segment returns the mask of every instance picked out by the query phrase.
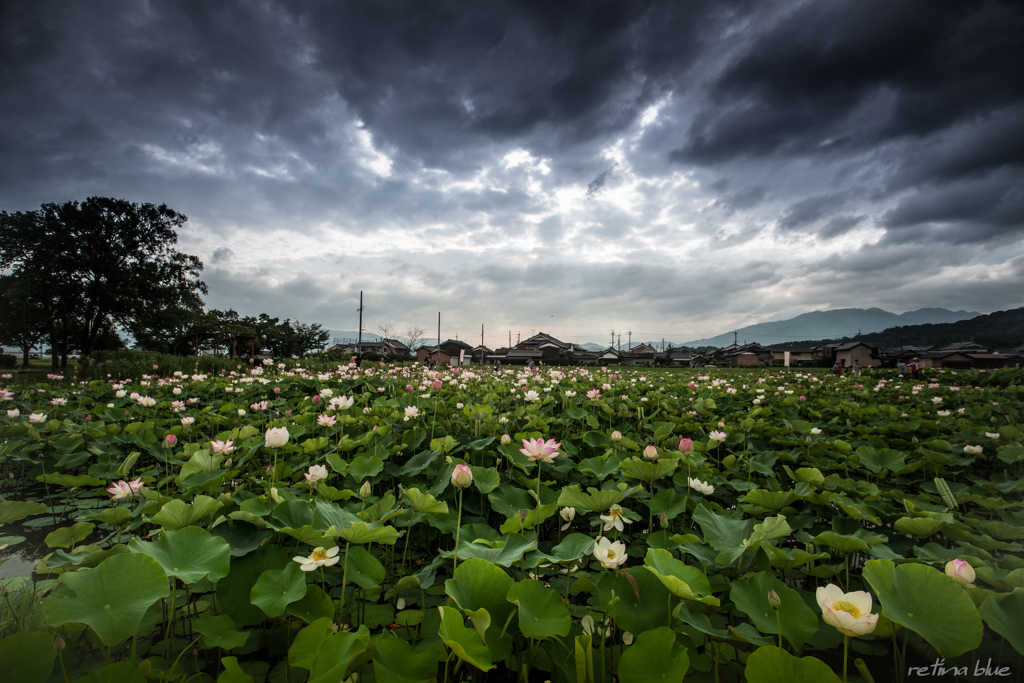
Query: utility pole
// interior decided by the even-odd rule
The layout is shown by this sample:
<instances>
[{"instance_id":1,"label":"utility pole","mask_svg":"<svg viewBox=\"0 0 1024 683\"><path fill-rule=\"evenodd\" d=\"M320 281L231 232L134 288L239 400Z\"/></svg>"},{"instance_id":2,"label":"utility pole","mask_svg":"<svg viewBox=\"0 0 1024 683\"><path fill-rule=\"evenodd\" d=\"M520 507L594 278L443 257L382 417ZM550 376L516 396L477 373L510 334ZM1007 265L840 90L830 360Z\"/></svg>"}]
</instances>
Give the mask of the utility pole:
<instances>
[{"instance_id":1,"label":"utility pole","mask_svg":"<svg viewBox=\"0 0 1024 683\"><path fill-rule=\"evenodd\" d=\"M481 324L481 367L484 363L484 324Z\"/></svg>"},{"instance_id":2,"label":"utility pole","mask_svg":"<svg viewBox=\"0 0 1024 683\"><path fill-rule=\"evenodd\" d=\"M437 345L436 349L437 353L437 363L440 364L440 346L441 342L440 338L441 322L441 312L439 312L438 315Z\"/></svg>"},{"instance_id":3,"label":"utility pole","mask_svg":"<svg viewBox=\"0 0 1024 683\"><path fill-rule=\"evenodd\" d=\"M664 354L665 348L665 340L666 339L662 338L662 346L661 350Z\"/></svg>"},{"instance_id":4,"label":"utility pole","mask_svg":"<svg viewBox=\"0 0 1024 683\"><path fill-rule=\"evenodd\" d=\"M734 346L738 346L738 341L737 339L738 335L738 331L736 330L734 330Z\"/></svg>"},{"instance_id":5,"label":"utility pole","mask_svg":"<svg viewBox=\"0 0 1024 683\"><path fill-rule=\"evenodd\" d=\"M512 348L511 337L511 332L509 329L508 344L508 348L510 349Z\"/></svg>"},{"instance_id":6,"label":"utility pole","mask_svg":"<svg viewBox=\"0 0 1024 683\"><path fill-rule=\"evenodd\" d=\"M616 346L618 351L621 352L621 332L618 336L618 342Z\"/></svg>"},{"instance_id":7,"label":"utility pole","mask_svg":"<svg viewBox=\"0 0 1024 683\"><path fill-rule=\"evenodd\" d=\"M516 341L517 346L518 346L521 340L521 332L517 332L517 343Z\"/></svg>"},{"instance_id":8,"label":"utility pole","mask_svg":"<svg viewBox=\"0 0 1024 683\"><path fill-rule=\"evenodd\" d=\"M631 330L632 329L628 330L628 341L627 350L631 352Z\"/></svg>"},{"instance_id":9,"label":"utility pole","mask_svg":"<svg viewBox=\"0 0 1024 683\"><path fill-rule=\"evenodd\" d=\"M361 289L360 296L359 319L358 341L357 346L357 353L361 355L361 342L363 326L362 324L363 306L363 292Z\"/></svg>"},{"instance_id":10,"label":"utility pole","mask_svg":"<svg viewBox=\"0 0 1024 683\"><path fill-rule=\"evenodd\" d=\"M614 328L611 332L611 341L610 348L614 348L615 346L615 335Z\"/></svg>"}]
</instances>

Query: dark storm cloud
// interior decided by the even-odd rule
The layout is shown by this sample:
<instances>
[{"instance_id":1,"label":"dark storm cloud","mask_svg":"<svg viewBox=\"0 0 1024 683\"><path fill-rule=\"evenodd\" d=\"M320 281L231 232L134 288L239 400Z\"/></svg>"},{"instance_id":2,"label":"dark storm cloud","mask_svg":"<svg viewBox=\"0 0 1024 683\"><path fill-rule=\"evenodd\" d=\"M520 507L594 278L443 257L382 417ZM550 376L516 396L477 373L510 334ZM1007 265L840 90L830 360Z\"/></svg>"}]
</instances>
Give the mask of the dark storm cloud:
<instances>
[{"instance_id":1,"label":"dark storm cloud","mask_svg":"<svg viewBox=\"0 0 1024 683\"><path fill-rule=\"evenodd\" d=\"M420 291L440 292L468 310L485 300L522 319L554 290L599 320L611 307L669 317L686 307L703 315L769 314L772 306L822 305L862 291L890 301L902 292L932 297L913 283L964 262L991 269L992 282L971 291L1005 297L1020 273L999 266L1024 250L1024 84L1017 65L1023 61L1024 8L1014 3L841 1L547 2L154 2L1 3L0 16L0 209L15 210L96 194L169 204L191 218L182 237L210 259L211 306L264 307L304 317L330 315L335 303L382 277L395 291L374 293L395 308L439 305ZM288 252L308 245L332 262L308 262ZM796 244L806 265L829 270L827 278L784 257ZM508 259L526 259L514 267L487 259L498 244ZM349 279L322 281L314 270L336 267ZM359 252L384 243L390 258Z\"/></svg>"},{"instance_id":2,"label":"dark storm cloud","mask_svg":"<svg viewBox=\"0 0 1024 683\"><path fill-rule=\"evenodd\" d=\"M229 261L234 256L234 252L230 248L224 247L220 247L214 251L211 260L212 263L219 263Z\"/></svg>"},{"instance_id":3,"label":"dark storm cloud","mask_svg":"<svg viewBox=\"0 0 1024 683\"><path fill-rule=\"evenodd\" d=\"M789 207L778 223L783 230L794 230L802 228L817 221L841 208L847 199L845 193L839 192L813 196L795 203Z\"/></svg>"}]
</instances>

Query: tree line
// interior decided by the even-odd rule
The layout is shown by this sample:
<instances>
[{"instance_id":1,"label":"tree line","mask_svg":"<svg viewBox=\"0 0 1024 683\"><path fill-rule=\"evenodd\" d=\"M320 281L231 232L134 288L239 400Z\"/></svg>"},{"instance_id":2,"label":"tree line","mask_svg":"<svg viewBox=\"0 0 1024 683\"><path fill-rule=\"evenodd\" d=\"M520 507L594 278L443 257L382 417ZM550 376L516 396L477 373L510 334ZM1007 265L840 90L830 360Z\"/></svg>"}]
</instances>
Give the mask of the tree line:
<instances>
[{"instance_id":1,"label":"tree line","mask_svg":"<svg viewBox=\"0 0 1024 683\"><path fill-rule=\"evenodd\" d=\"M269 353L279 357L301 356L326 344L330 333L317 324L306 324L267 316L243 317L234 311L205 311L202 297L209 289L199 277L204 265L197 257L176 250L177 230L188 218L164 205L140 204L121 199L91 197L84 201L42 205L37 211L0 212L0 343L21 349L26 365L32 348L49 343L53 369L66 368L69 355L124 347L121 331L130 335L145 349L165 353L196 354L207 348L222 349L231 355Z\"/></svg>"}]
</instances>

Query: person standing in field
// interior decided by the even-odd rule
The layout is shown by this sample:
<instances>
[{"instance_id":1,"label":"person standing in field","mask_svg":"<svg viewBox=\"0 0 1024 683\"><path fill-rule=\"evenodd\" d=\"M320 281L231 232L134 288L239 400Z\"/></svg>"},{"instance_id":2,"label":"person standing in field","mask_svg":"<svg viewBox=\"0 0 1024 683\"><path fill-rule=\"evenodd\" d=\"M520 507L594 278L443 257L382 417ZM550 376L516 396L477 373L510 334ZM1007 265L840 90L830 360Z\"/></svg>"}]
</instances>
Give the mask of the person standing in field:
<instances>
[{"instance_id":1,"label":"person standing in field","mask_svg":"<svg viewBox=\"0 0 1024 683\"><path fill-rule=\"evenodd\" d=\"M901 359L898 361L897 366L898 374L901 379L906 377L908 367L905 361Z\"/></svg>"},{"instance_id":2,"label":"person standing in field","mask_svg":"<svg viewBox=\"0 0 1024 683\"><path fill-rule=\"evenodd\" d=\"M859 359L855 359L853 367L853 371L854 375L859 377L862 373L862 368Z\"/></svg>"}]
</instances>

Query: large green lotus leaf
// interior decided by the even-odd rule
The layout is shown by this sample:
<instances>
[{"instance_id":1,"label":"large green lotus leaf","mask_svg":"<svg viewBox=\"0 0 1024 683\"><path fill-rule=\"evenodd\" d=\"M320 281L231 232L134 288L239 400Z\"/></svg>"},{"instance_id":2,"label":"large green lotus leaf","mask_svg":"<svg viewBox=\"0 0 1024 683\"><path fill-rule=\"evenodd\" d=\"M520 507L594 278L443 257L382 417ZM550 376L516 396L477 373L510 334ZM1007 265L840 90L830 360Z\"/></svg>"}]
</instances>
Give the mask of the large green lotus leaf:
<instances>
[{"instance_id":1,"label":"large green lotus leaf","mask_svg":"<svg viewBox=\"0 0 1024 683\"><path fill-rule=\"evenodd\" d=\"M518 513L506 520L499 528L500 533L518 533L525 529L529 530L533 529L554 515L558 509L557 503L552 503L545 505L541 505L529 510L525 518L521 517Z\"/></svg>"},{"instance_id":2,"label":"large green lotus leaf","mask_svg":"<svg viewBox=\"0 0 1024 683\"><path fill-rule=\"evenodd\" d=\"M223 503L208 496L198 495L190 505L179 499L172 500L165 504L160 510L150 521L166 528L175 530L190 526L223 506Z\"/></svg>"},{"instance_id":3,"label":"large green lotus leaf","mask_svg":"<svg viewBox=\"0 0 1024 683\"><path fill-rule=\"evenodd\" d=\"M661 549L649 549L645 558L644 568L652 572L665 586L672 594L678 597L705 603L716 607L720 604L718 598L712 596L710 584L705 574L695 567L690 566L672 556L669 551Z\"/></svg>"},{"instance_id":4,"label":"large green lotus leaf","mask_svg":"<svg viewBox=\"0 0 1024 683\"><path fill-rule=\"evenodd\" d=\"M513 579L504 571L497 566L482 559L474 558L460 563L454 574L454 578L445 581L445 591L462 611L475 611L484 608L490 616L491 624L484 634L484 639L491 649L496 659L503 659L513 647L516 627L516 617L505 627L510 615L516 612L516 607L505 599L514 583ZM504 628L506 634L500 640L499 636Z\"/></svg>"},{"instance_id":5,"label":"large green lotus leaf","mask_svg":"<svg viewBox=\"0 0 1024 683\"><path fill-rule=\"evenodd\" d=\"M109 664L76 679L73 683L146 683L146 679L140 672L136 666L126 660Z\"/></svg>"},{"instance_id":6,"label":"large green lotus leaf","mask_svg":"<svg viewBox=\"0 0 1024 683\"><path fill-rule=\"evenodd\" d=\"M87 518L91 521L97 521L115 527L121 526L134 518L132 511L127 508L121 507L115 507L113 508L108 508L99 513L91 515Z\"/></svg>"},{"instance_id":7,"label":"large green lotus leaf","mask_svg":"<svg viewBox=\"0 0 1024 683\"><path fill-rule=\"evenodd\" d=\"M360 456L353 459L349 464L347 474L353 478L358 483L373 478L383 470L384 463L381 459L375 456Z\"/></svg>"},{"instance_id":8,"label":"large green lotus leaf","mask_svg":"<svg viewBox=\"0 0 1024 683\"><path fill-rule=\"evenodd\" d=\"M628 496L641 489L638 486L624 491L612 490L598 490L592 487L587 488L587 493L583 493L577 484L562 488L557 502L559 507L573 507L579 510L584 510L594 512L605 512L613 505L618 503Z\"/></svg>"},{"instance_id":9,"label":"large green lotus leaf","mask_svg":"<svg viewBox=\"0 0 1024 683\"><path fill-rule=\"evenodd\" d=\"M95 527L94 524L86 522L79 522L71 526L59 528L47 535L44 541L49 548L69 548L79 543L91 534Z\"/></svg>"},{"instance_id":10,"label":"large green lotus leaf","mask_svg":"<svg viewBox=\"0 0 1024 683\"><path fill-rule=\"evenodd\" d=\"M89 486L99 486L104 484L103 480L94 477L83 475L71 475L60 473L46 473L48 474L36 476L36 481L63 486L71 488Z\"/></svg>"},{"instance_id":11,"label":"large green lotus leaf","mask_svg":"<svg viewBox=\"0 0 1024 683\"><path fill-rule=\"evenodd\" d=\"M798 567L815 560L826 560L830 557L829 554L824 552L816 554L812 554L798 548L791 549L768 546L766 550L770 558L771 562L773 568L784 571Z\"/></svg>"},{"instance_id":12,"label":"large green lotus leaf","mask_svg":"<svg viewBox=\"0 0 1024 683\"><path fill-rule=\"evenodd\" d=\"M979 609L979 613L989 627L1008 641L1018 653L1024 654L1024 608L1024 590L1017 589L1013 593L1003 597L991 596L984 601Z\"/></svg>"},{"instance_id":13,"label":"large green lotus leaf","mask_svg":"<svg viewBox=\"0 0 1024 683\"><path fill-rule=\"evenodd\" d=\"M887 469L892 472L896 472L903 468L905 464L905 454L901 452L890 449L875 449L869 446L862 446L855 451L856 455L863 466L875 474L880 473L882 469Z\"/></svg>"},{"instance_id":14,"label":"large green lotus leaf","mask_svg":"<svg viewBox=\"0 0 1024 683\"><path fill-rule=\"evenodd\" d=\"M731 565L744 553L744 542L751 534L755 521L750 519L744 520L735 519L710 512L702 504L697 507L692 516L694 520L700 525L706 542L719 553L715 560L718 564Z\"/></svg>"},{"instance_id":15,"label":"large green lotus leaf","mask_svg":"<svg viewBox=\"0 0 1024 683\"><path fill-rule=\"evenodd\" d=\"M155 542L146 542L134 537L129 543L129 548L134 552L139 552L151 556L161 564L168 576L175 576L187 584L192 584L208 576L209 580L215 582L227 575L230 567L231 549L222 537L213 536L203 528L190 526L179 530L168 530Z\"/></svg>"},{"instance_id":16,"label":"large green lotus leaf","mask_svg":"<svg viewBox=\"0 0 1024 683\"><path fill-rule=\"evenodd\" d=\"M293 553L290 548L269 544L231 562L230 570L227 576L217 582L217 604L221 612L231 616L240 627L256 625L266 620L266 614L258 607L252 604L250 595L252 589L263 572L270 569L281 569L292 560Z\"/></svg>"},{"instance_id":17,"label":"large green lotus leaf","mask_svg":"<svg viewBox=\"0 0 1024 683\"><path fill-rule=\"evenodd\" d=\"M855 552L862 552L867 553L870 549L870 545L865 541L857 536L847 535L841 535L831 531L826 531L819 534L813 539L815 544L832 548L842 553L847 554Z\"/></svg>"},{"instance_id":18,"label":"large green lotus leaf","mask_svg":"<svg viewBox=\"0 0 1024 683\"><path fill-rule=\"evenodd\" d=\"M827 664L814 657L796 657L774 646L764 646L759 648L748 657L745 672L748 683L778 683L783 681L787 683L839 683L840 679Z\"/></svg>"},{"instance_id":19,"label":"large green lotus leaf","mask_svg":"<svg viewBox=\"0 0 1024 683\"><path fill-rule=\"evenodd\" d=\"M439 606L441 621L438 632L444 644L460 659L485 672L493 668L492 655L490 650L476 630L465 626L461 612L455 608L444 606Z\"/></svg>"},{"instance_id":20,"label":"large green lotus leaf","mask_svg":"<svg viewBox=\"0 0 1024 683\"><path fill-rule=\"evenodd\" d=\"M879 516L878 510L863 502L851 500L849 497L837 494L832 496L830 502L838 507L847 515L853 519L864 521L868 521L877 526L882 526L883 522Z\"/></svg>"},{"instance_id":21,"label":"large green lotus leaf","mask_svg":"<svg viewBox=\"0 0 1024 683\"><path fill-rule=\"evenodd\" d=\"M55 638L52 634L40 631L19 631L0 642L0 668L3 672L4 679L10 683L46 683L51 675L57 654L53 647Z\"/></svg>"},{"instance_id":22,"label":"large green lotus leaf","mask_svg":"<svg viewBox=\"0 0 1024 683\"><path fill-rule=\"evenodd\" d=\"M677 492L675 488L666 488L655 494L650 500L649 507L655 518L663 514L670 520L673 519L686 510L687 501L688 497Z\"/></svg>"},{"instance_id":23,"label":"large green lotus leaf","mask_svg":"<svg viewBox=\"0 0 1024 683\"><path fill-rule=\"evenodd\" d=\"M128 553L110 556L97 567L63 574L58 580L56 587L44 603L44 615L49 626L58 626L67 622L78 622L92 626L106 646L113 646L134 634L149 607L158 600L169 595L167 576L159 563L151 557L138 553Z\"/></svg>"},{"instance_id":24,"label":"large green lotus leaf","mask_svg":"<svg viewBox=\"0 0 1024 683\"><path fill-rule=\"evenodd\" d=\"M379 587L385 577L385 568L375 557L361 546L350 546L347 551L347 563L348 573L347 580L358 585L362 588L369 590ZM343 557L342 562L346 561Z\"/></svg>"},{"instance_id":25,"label":"large green lotus leaf","mask_svg":"<svg viewBox=\"0 0 1024 683\"><path fill-rule=\"evenodd\" d=\"M500 474L495 467L489 467L487 468L475 466L471 466L471 470L473 477L473 486L481 493L485 495L498 488L501 482Z\"/></svg>"},{"instance_id":26,"label":"large green lotus leaf","mask_svg":"<svg viewBox=\"0 0 1024 683\"><path fill-rule=\"evenodd\" d=\"M791 534L792 530L787 521L785 516L781 515L767 518L762 522L755 524L749 537L744 540L742 546L744 550L759 547L762 543L779 538L785 537ZM765 545L770 546L770 544L765 543Z\"/></svg>"},{"instance_id":27,"label":"large green lotus leaf","mask_svg":"<svg viewBox=\"0 0 1024 683\"><path fill-rule=\"evenodd\" d=\"M305 595L307 586L305 582L305 576L298 563L290 562L282 569L272 569L262 572L250 592L250 599L252 604L258 607L269 617L277 617L283 614L287 605L301 600Z\"/></svg>"},{"instance_id":28,"label":"large green lotus leaf","mask_svg":"<svg viewBox=\"0 0 1024 683\"><path fill-rule=\"evenodd\" d=\"M408 501L412 509L417 513L434 514L445 514L449 511L447 503L442 501L438 501L430 494L421 493L417 488L413 488L404 490L403 494Z\"/></svg>"},{"instance_id":29,"label":"large green lotus leaf","mask_svg":"<svg viewBox=\"0 0 1024 683\"><path fill-rule=\"evenodd\" d=\"M507 594L507 600L517 606L520 630L526 637L542 639L554 636L567 636L571 626L571 617L560 595L553 589L545 587L543 582L527 579L514 584Z\"/></svg>"},{"instance_id":30,"label":"large green lotus leaf","mask_svg":"<svg viewBox=\"0 0 1024 683\"><path fill-rule=\"evenodd\" d=\"M222 538L228 543L232 557L238 557L243 556L255 550L261 546L269 539L273 537L273 533L269 530L259 528L250 522L230 520L209 529L212 535Z\"/></svg>"},{"instance_id":31,"label":"large green lotus leaf","mask_svg":"<svg viewBox=\"0 0 1024 683\"><path fill-rule=\"evenodd\" d=\"M689 658L685 649L676 647L675 633L668 627L662 626L656 629L643 632L637 636L634 643L625 649L618 663L618 676L621 683L681 683L689 666Z\"/></svg>"},{"instance_id":32,"label":"large green lotus leaf","mask_svg":"<svg viewBox=\"0 0 1024 683\"><path fill-rule=\"evenodd\" d=\"M881 604L883 614L894 622L918 633L934 647L942 657L955 657L980 646L984 631L980 614L972 601L963 588L942 572L924 564L904 564L897 567L893 562L885 560L871 560L865 563L863 576L871 585Z\"/></svg>"},{"instance_id":33,"label":"large green lotus leaf","mask_svg":"<svg viewBox=\"0 0 1024 683\"><path fill-rule=\"evenodd\" d=\"M620 461L619 468L627 478L650 482L672 473L678 466L679 460L660 459L656 461L651 461L635 457Z\"/></svg>"},{"instance_id":34,"label":"large green lotus leaf","mask_svg":"<svg viewBox=\"0 0 1024 683\"><path fill-rule=\"evenodd\" d=\"M36 502L26 501L6 501L0 503L0 527L14 521L33 515L45 513L47 509L45 504Z\"/></svg>"},{"instance_id":35,"label":"large green lotus leaf","mask_svg":"<svg viewBox=\"0 0 1024 683\"><path fill-rule=\"evenodd\" d=\"M362 522L354 522L346 528L340 530L340 537L351 543L363 544L368 543L381 543L390 545L394 545L401 533L395 528L391 526L380 526L368 525Z\"/></svg>"},{"instance_id":36,"label":"large green lotus leaf","mask_svg":"<svg viewBox=\"0 0 1024 683\"><path fill-rule=\"evenodd\" d=\"M819 627L819 617L808 607L798 590L789 587L769 573L763 571L731 584L730 597L738 610L748 615L758 630L767 634L778 634L778 627L776 613L768 603L769 590L774 590L779 596L781 602L780 611L783 635L796 649L800 648L812 637Z\"/></svg>"},{"instance_id":37,"label":"large green lotus leaf","mask_svg":"<svg viewBox=\"0 0 1024 683\"><path fill-rule=\"evenodd\" d=\"M672 615L678 618L684 623L693 627L698 631L719 638L729 639L731 636L729 630L723 629L715 628L707 615L698 612L694 614L690 612L685 601L680 601Z\"/></svg>"},{"instance_id":38,"label":"large green lotus leaf","mask_svg":"<svg viewBox=\"0 0 1024 683\"><path fill-rule=\"evenodd\" d=\"M506 534L502 539L499 546L494 548L480 543L475 543L468 539L462 538L459 545L459 555L460 561L476 558L483 559L500 566L508 567L520 560L525 553L536 548L537 540L530 540L520 534ZM454 551L443 551L438 554L445 559L453 556Z\"/></svg>"},{"instance_id":39,"label":"large green lotus leaf","mask_svg":"<svg viewBox=\"0 0 1024 683\"><path fill-rule=\"evenodd\" d=\"M345 679L349 674L349 667L357 657L368 649L369 631L365 625L361 625L356 632L345 632L329 635L323 642L312 664L310 677L306 683L336 683Z\"/></svg>"},{"instance_id":40,"label":"large green lotus leaf","mask_svg":"<svg viewBox=\"0 0 1024 683\"><path fill-rule=\"evenodd\" d=\"M538 504L530 491L513 486L507 485L491 492L487 497L492 509L507 518L517 515L521 509L532 509Z\"/></svg>"},{"instance_id":41,"label":"large green lotus leaf","mask_svg":"<svg viewBox=\"0 0 1024 683\"><path fill-rule=\"evenodd\" d=\"M577 468L579 472L593 476L599 481L603 481L608 476L617 472L619 467L619 458L613 456L605 458L605 457L598 456L578 461Z\"/></svg>"},{"instance_id":42,"label":"large green lotus leaf","mask_svg":"<svg viewBox=\"0 0 1024 683\"><path fill-rule=\"evenodd\" d=\"M193 622L193 629L203 635L202 646L209 648L219 647L228 650L243 646L250 635L250 631L237 631L235 621L226 615L213 616L208 613L204 613Z\"/></svg>"},{"instance_id":43,"label":"large green lotus leaf","mask_svg":"<svg viewBox=\"0 0 1024 683\"><path fill-rule=\"evenodd\" d=\"M895 521L894 527L897 531L905 535L923 537L928 537L933 535L950 523L941 519L922 517L910 518L912 517L902 517Z\"/></svg>"},{"instance_id":44,"label":"large green lotus leaf","mask_svg":"<svg viewBox=\"0 0 1024 683\"><path fill-rule=\"evenodd\" d=\"M525 559L527 565L533 567L543 562L569 563L592 555L595 543L594 538L585 534L573 533L563 538L560 543L551 549L550 553L545 553L539 550L530 552Z\"/></svg>"},{"instance_id":45,"label":"large green lotus leaf","mask_svg":"<svg viewBox=\"0 0 1024 683\"><path fill-rule=\"evenodd\" d=\"M288 651L288 663L292 666L307 669L311 669L322 644L331 632L332 617L323 617L313 621L297 633Z\"/></svg>"},{"instance_id":46,"label":"large green lotus leaf","mask_svg":"<svg viewBox=\"0 0 1024 683\"><path fill-rule=\"evenodd\" d=\"M634 566L627 571L632 581L617 572L604 570L595 580L602 609L608 611L615 620L616 625L628 632L638 634L669 623L672 607L672 597L668 590L654 574L641 566ZM609 611L612 590L618 600Z\"/></svg>"},{"instance_id":47,"label":"large green lotus leaf","mask_svg":"<svg viewBox=\"0 0 1024 683\"><path fill-rule=\"evenodd\" d=\"M318 586L313 584L308 584L305 595L301 600L288 604L286 608L286 613L300 618L309 623L324 617L334 617L336 605L333 599Z\"/></svg>"},{"instance_id":48,"label":"large green lotus leaf","mask_svg":"<svg viewBox=\"0 0 1024 683\"><path fill-rule=\"evenodd\" d=\"M740 501L748 503L773 512L777 512L790 505L798 499L797 494L793 491L782 491L774 492L763 489L754 489L748 493Z\"/></svg>"},{"instance_id":49,"label":"large green lotus leaf","mask_svg":"<svg viewBox=\"0 0 1024 683\"><path fill-rule=\"evenodd\" d=\"M246 673L240 666L236 657L225 657L221 659L223 670L217 679L217 683L254 683L254 677Z\"/></svg>"},{"instance_id":50,"label":"large green lotus leaf","mask_svg":"<svg viewBox=\"0 0 1024 683\"><path fill-rule=\"evenodd\" d=\"M437 679L439 644L432 647L427 647L419 651L407 642L398 638L380 637L373 645L373 663L376 680L380 683L427 683Z\"/></svg>"}]
</instances>

